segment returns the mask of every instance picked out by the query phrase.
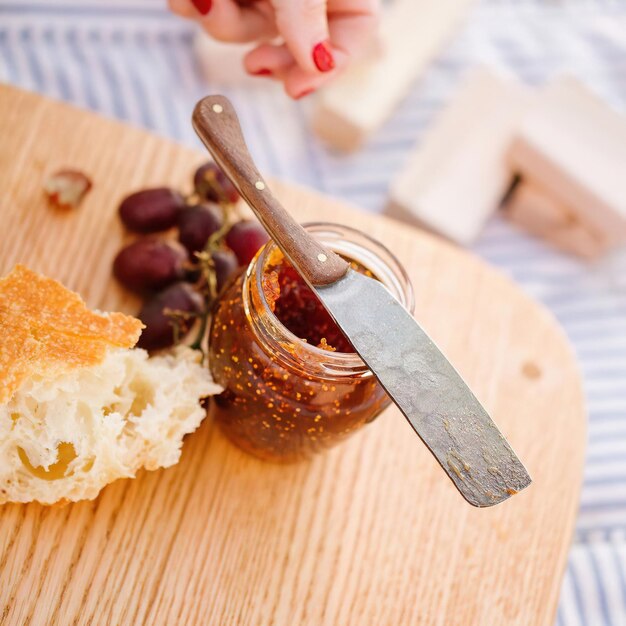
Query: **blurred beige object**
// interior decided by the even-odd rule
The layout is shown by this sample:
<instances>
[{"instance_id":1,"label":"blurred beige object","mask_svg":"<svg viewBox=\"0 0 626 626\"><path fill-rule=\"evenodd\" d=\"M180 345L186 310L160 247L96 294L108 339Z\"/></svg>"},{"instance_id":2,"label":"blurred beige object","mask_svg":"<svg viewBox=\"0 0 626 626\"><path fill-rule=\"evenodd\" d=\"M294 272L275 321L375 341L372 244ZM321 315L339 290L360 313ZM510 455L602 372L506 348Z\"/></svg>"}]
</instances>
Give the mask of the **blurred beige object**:
<instances>
[{"instance_id":1,"label":"blurred beige object","mask_svg":"<svg viewBox=\"0 0 626 626\"><path fill-rule=\"evenodd\" d=\"M251 76L245 71L243 64L244 55L252 48L249 44L226 43L215 40L203 31L198 31L194 37L193 46L194 53L201 68L204 78L210 83L220 85L238 85L244 83L260 85L259 79Z\"/></svg>"},{"instance_id":2,"label":"blurred beige object","mask_svg":"<svg viewBox=\"0 0 626 626\"><path fill-rule=\"evenodd\" d=\"M605 268L607 268L613 288L626 295L626 245L617 248L610 253L607 257Z\"/></svg>"},{"instance_id":3,"label":"blurred beige object","mask_svg":"<svg viewBox=\"0 0 626 626\"><path fill-rule=\"evenodd\" d=\"M522 84L485 68L479 68L472 71L452 101L438 118L391 184L388 213L402 220L416 222L460 244L469 244L477 237L489 217L497 208L511 181L511 172L506 162L507 151L523 116L533 102L533 92Z\"/></svg>"},{"instance_id":4,"label":"blurred beige object","mask_svg":"<svg viewBox=\"0 0 626 626\"><path fill-rule=\"evenodd\" d=\"M508 156L510 167L525 180L542 190L540 194L551 200L544 200L537 205L544 208L549 204L553 213L567 207L567 212L586 233L596 233L607 249L626 241L626 118L613 110L583 84L571 77L561 77L545 87L525 119L512 143ZM584 238L577 229L571 228L568 235ZM525 201L523 210L528 212L531 202ZM560 229L559 239L566 230ZM534 214L542 210L534 207ZM580 247L580 240L572 246Z\"/></svg>"},{"instance_id":5,"label":"blurred beige object","mask_svg":"<svg viewBox=\"0 0 626 626\"><path fill-rule=\"evenodd\" d=\"M515 188L506 204L504 211L506 216L513 222L531 234L545 240L561 250L589 259L597 258L608 250L608 243L606 237L585 222L580 220L575 212L550 196L535 183L521 181Z\"/></svg>"},{"instance_id":6,"label":"blurred beige object","mask_svg":"<svg viewBox=\"0 0 626 626\"><path fill-rule=\"evenodd\" d=\"M369 58L352 66L342 75L319 91L313 115L313 128L319 136L336 148L346 151L355 150L375 131L384 123L408 91L413 81L427 66L451 37L474 0L395 0L383 15L380 33L380 46L376 53Z\"/></svg>"}]
</instances>

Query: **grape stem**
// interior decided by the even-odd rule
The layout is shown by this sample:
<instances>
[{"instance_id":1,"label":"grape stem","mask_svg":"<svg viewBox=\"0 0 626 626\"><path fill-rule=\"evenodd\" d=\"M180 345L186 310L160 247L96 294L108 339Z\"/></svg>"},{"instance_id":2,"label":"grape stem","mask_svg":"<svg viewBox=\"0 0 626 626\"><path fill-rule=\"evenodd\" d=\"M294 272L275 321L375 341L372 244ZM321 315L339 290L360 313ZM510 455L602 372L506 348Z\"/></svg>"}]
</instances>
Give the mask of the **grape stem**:
<instances>
[{"instance_id":1,"label":"grape stem","mask_svg":"<svg viewBox=\"0 0 626 626\"><path fill-rule=\"evenodd\" d=\"M198 262L197 263L204 279L206 286L203 294L204 298L204 309L201 315L199 316L201 321L196 338L190 345L192 349L200 351L203 364L206 356L203 344L208 324L211 306L217 297L217 279L215 269L215 264L211 255L216 251L223 247L223 240L231 227L231 216L233 205L227 202L222 202L222 207L224 214L224 218L222 226L214 233L209 238L203 250L195 253Z\"/></svg>"},{"instance_id":2,"label":"grape stem","mask_svg":"<svg viewBox=\"0 0 626 626\"><path fill-rule=\"evenodd\" d=\"M201 316L198 314L176 309L170 309L166 307L163 311L164 315L170 319L170 324L173 328L174 340L174 344L176 345L180 344L181 334L185 334L190 329L184 325L190 320L196 319Z\"/></svg>"},{"instance_id":3,"label":"grape stem","mask_svg":"<svg viewBox=\"0 0 626 626\"><path fill-rule=\"evenodd\" d=\"M192 344L190 344L190 348L196 350L200 351L202 358L202 362L203 364L206 355L202 344L205 335L209 317L208 312L205 311L200 317L201 322L198 333L196 338Z\"/></svg>"}]
</instances>

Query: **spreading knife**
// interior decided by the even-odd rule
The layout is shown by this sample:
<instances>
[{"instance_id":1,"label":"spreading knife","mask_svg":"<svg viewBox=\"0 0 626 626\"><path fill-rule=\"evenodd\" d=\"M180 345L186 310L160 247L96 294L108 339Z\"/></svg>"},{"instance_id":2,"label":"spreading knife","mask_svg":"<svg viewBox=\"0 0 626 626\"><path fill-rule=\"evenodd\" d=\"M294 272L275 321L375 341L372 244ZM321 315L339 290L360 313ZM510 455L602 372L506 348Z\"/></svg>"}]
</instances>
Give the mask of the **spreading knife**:
<instances>
[{"instance_id":1,"label":"spreading knife","mask_svg":"<svg viewBox=\"0 0 626 626\"><path fill-rule=\"evenodd\" d=\"M488 507L503 501L528 486L531 480L526 470L487 412L452 365L413 317L380 281L355 271L345 259L324 246L298 223L272 194L267 183L258 171L248 151L236 113L229 100L222 96L207 96L196 105L192 119L194 128L204 144L279 247L314 292L363 360L465 499L476 507Z\"/></svg>"}]
</instances>

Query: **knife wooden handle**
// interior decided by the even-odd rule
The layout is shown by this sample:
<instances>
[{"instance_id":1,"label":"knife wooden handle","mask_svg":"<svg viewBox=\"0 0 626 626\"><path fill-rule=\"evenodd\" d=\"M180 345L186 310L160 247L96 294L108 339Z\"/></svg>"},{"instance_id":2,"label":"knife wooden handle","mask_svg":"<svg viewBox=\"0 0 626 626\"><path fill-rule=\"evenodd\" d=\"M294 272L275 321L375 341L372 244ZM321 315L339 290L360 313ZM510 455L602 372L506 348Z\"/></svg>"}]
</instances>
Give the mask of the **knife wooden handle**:
<instances>
[{"instance_id":1,"label":"knife wooden handle","mask_svg":"<svg viewBox=\"0 0 626 626\"><path fill-rule=\"evenodd\" d=\"M194 129L216 161L260 220L268 232L306 281L315 286L323 286L334 282L347 273L349 264L337 254L327 249L300 225L292 217L274 196L256 168L245 142L238 118L230 101L223 96L207 96L195 106L192 118Z\"/></svg>"}]
</instances>

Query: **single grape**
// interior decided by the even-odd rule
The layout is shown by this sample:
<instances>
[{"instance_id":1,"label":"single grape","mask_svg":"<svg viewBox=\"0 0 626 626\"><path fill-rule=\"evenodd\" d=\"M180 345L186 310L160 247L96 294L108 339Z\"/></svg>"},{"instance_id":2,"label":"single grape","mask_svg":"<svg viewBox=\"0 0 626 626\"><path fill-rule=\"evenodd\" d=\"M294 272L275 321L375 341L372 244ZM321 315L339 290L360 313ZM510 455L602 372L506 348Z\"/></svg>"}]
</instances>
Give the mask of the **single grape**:
<instances>
[{"instance_id":1,"label":"single grape","mask_svg":"<svg viewBox=\"0 0 626 626\"><path fill-rule=\"evenodd\" d=\"M183 196L176 191L167 187L141 190L126 197L121 203L119 209L120 219L129 230L140 233L152 233L167 230L176 224L179 211L186 205Z\"/></svg>"},{"instance_id":2,"label":"single grape","mask_svg":"<svg viewBox=\"0 0 626 626\"><path fill-rule=\"evenodd\" d=\"M203 204L189 207L182 210L178 216L179 240L192 256L194 252L201 251L205 246L210 236L221 228L223 221L223 215L221 210L217 205L211 204Z\"/></svg>"},{"instance_id":3,"label":"single grape","mask_svg":"<svg viewBox=\"0 0 626 626\"><path fill-rule=\"evenodd\" d=\"M237 258L231 250L219 250L212 253L211 256L214 264L217 288L218 292L220 292L232 276L237 275L240 268Z\"/></svg>"},{"instance_id":4,"label":"single grape","mask_svg":"<svg viewBox=\"0 0 626 626\"><path fill-rule=\"evenodd\" d=\"M131 243L120 251L113 262L113 273L120 283L129 289L138 292L157 290L183 278L185 271L185 265L188 258L187 252L181 245L174 241L166 241L153 238L144 238Z\"/></svg>"},{"instance_id":5,"label":"single grape","mask_svg":"<svg viewBox=\"0 0 626 626\"><path fill-rule=\"evenodd\" d=\"M195 173L193 178L195 191L202 199L214 202L225 202L236 203L239 199L239 193L221 169L214 162L207 162L198 168Z\"/></svg>"},{"instance_id":6,"label":"single grape","mask_svg":"<svg viewBox=\"0 0 626 626\"><path fill-rule=\"evenodd\" d=\"M157 350L172 346L175 340L175 323L179 329L179 338L185 337L195 322L195 314L201 313L203 306L203 300L200 294L188 283L178 282L171 285L161 292L157 294L145 303L138 315L139 319L144 323L145 327L138 341L138 347L148 350ZM176 312L181 312L188 315L171 315Z\"/></svg>"},{"instance_id":7,"label":"single grape","mask_svg":"<svg viewBox=\"0 0 626 626\"><path fill-rule=\"evenodd\" d=\"M254 257L257 252L269 239L268 235L262 226L256 221L247 220L235 223L231 228L226 236L226 243L230 249L234 252L238 260L241 265L247 266Z\"/></svg>"}]
</instances>

